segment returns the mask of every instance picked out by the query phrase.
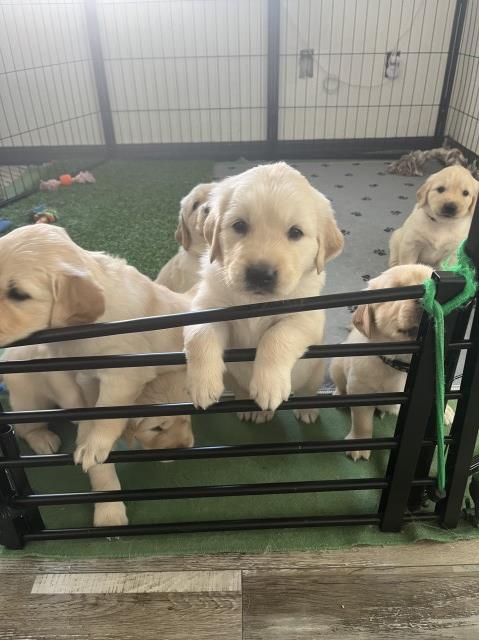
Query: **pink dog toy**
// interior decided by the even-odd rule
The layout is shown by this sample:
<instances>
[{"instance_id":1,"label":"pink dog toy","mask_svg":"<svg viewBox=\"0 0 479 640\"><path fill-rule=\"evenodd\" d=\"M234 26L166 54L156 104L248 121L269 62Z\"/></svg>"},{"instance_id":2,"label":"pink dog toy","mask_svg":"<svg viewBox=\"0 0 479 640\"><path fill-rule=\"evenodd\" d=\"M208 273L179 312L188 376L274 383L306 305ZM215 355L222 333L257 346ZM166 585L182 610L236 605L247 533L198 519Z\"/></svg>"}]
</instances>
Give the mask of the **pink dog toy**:
<instances>
[{"instance_id":1,"label":"pink dog toy","mask_svg":"<svg viewBox=\"0 0 479 640\"><path fill-rule=\"evenodd\" d=\"M71 177L68 173L62 176L61 175L62 181L56 179L52 179L45 181L41 181L39 187L40 191L56 191L62 185L67 186L73 183L80 184L91 184L96 182L94 176L88 171L81 171L75 177Z\"/></svg>"}]
</instances>

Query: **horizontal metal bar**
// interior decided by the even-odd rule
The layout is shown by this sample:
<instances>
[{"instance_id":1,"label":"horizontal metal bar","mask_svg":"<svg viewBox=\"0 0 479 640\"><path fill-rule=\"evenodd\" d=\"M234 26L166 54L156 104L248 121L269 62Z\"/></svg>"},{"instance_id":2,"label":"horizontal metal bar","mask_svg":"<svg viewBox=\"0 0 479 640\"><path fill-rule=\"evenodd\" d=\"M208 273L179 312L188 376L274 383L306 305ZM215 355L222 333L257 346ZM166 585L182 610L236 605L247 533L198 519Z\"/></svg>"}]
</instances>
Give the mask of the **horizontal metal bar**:
<instances>
[{"instance_id":1,"label":"horizontal metal bar","mask_svg":"<svg viewBox=\"0 0 479 640\"><path fill-rule=\"evenodd\" d=\"M469 470L469 475L473 475L477 473L479 473L479 455L473 457Z\"/></svg>"},{"instance_id":2,"label":"horizontal metal bar","mask_svg":"<svg viewBox=\"0 0 479 640\"><path fill-rule=\"evenodd\" d=\"M165 366L186 364L186 358L184 352L167 352L163 353L131 354L115 355L41 359L0 362L0 374L97 369L108 368L127 368L147 366ZM405 342L377 343L349 343L311 346L302 357L306 359L352 356L367 356L385 354L412 354L419 351L420 345L412 340ZM224 352L224 362L239 362L254 361L256 349L232 349Z\"/></svg>"},{"instance_id":3,"label":"horizontal metal bar","mask_svg":"<svg viewBox=\"0 0 479 640\"><path fill-rule=\"evenodd\" d=\"M156 489L144 489L109 491L41 494L30 494L12 499L8 504L13 507L51 506L80 504L102 502L164 500L256 495L275 495L297 493L310 493L386 489L389 484L388 480L381 478L364 478L358 479L312 481L208 486L179 487ZM413 480L413 486L434 486L436 481L432 478L425 478Z\"/></svg>"},{"instance_id":4,"label":"horizontal metal bar","mask_svg":"<svg viewBox=\"0 0 479 640\"><path fill-rule=\"evenodd\" d=\"M6 412L0 413L0 424L20 424L24 423L72 421L112 419L124 417L130 418L137 417L188 415L202 415L214 413L228 413L256 411L260 408L253 400L238 400L222 401L212 405L206 410L196 408L190 403L114 406L86 408L44 410ZM320 395L291 398L279 406L278 410L327 407L374 406L378 405L403 404L407 399L407 393L380 393L378 394L336 395Z\"/></svg>"},{"instance_id":5,"label":"horizontal metal bar","mask_svg":"<svg viewBox=\"0 0 479 640\"><path fill-rule=\"evenodd\" d=\"M15 346L56 342L138 332L142 332L207 323L285 314L380 302L422 298L425 289L420 285L415 286L388 288L327 295L288 300L283 300L198 311L194 311L162 316L153 316L129 320L50 329L33 334L26 339L15 342Z\"/></svg>"},{"instance_id":6,"label":"horizontal metal bar","mask_svg":"<svg viewBox=\"0 0 479 640\"><path fill-rule=\"evenodd\" d=\"M0 424L18 424L44 422L57 422L68 421L77 422L85 420L97 420L125 418L185 415L200 415L257 411L259 407L254 400L237 400L221 401L212 405L206 410L196 408L190 403L113 406L85 408L5 412L0 413ZM404 404L408 397L405 392L345 395L324 394L312 396L293 397L279 406L277 410L286 410L308 408L322 408L368 406L379 406L399 404ZM452 391L445 395L446 400L459 399L462 395L460 391Z\"/></svg>"},{"instance_id":7,"label":"horizontal metal bar","mask_svg":"<svg viewBox=\"0 0 479 640\"><path fill-rule=\"evenodd\" d=\"M116 451L109 454L107 462L115 463L177 460L219 459L241 457L251 457L271 455L286 455L340 452L350 450L391 450L397 448L397 441L393 438L375 438L371 439L352 440L310 441L239 445L227 445L200 447L181 449L169 449ZM45 455L25 455L14 459L0 458L0 467L11 468L21 467L25 468L73 465L73 454L62 453ZM436 446L436 442L431 440L424 440L421 446L426 447ZM445 440L447 445L453 440L448 435Z\"/></svg>"},{"instance_id":8,"label":"horizontal metal bar","mask_svg":"<svg viewBox=\"0 0 479 640\"><path fill-rule=\"evenodd\" d=\"M117 526L55 529L45 529L37 532L24 534L23 541L28 542L46 540L85 539L89 538L184 533L194 533L220 531L233 531L263 529L299 528L325 526L376 525L380 523L380 518L378 514L360 514L356 515L319 516L299 517L283 517L260 519L250 519L151 524ZM404 515L404 522L430 520L437 520L437 514L428 512L420 512Z\"/></svg>"}]
</instances>

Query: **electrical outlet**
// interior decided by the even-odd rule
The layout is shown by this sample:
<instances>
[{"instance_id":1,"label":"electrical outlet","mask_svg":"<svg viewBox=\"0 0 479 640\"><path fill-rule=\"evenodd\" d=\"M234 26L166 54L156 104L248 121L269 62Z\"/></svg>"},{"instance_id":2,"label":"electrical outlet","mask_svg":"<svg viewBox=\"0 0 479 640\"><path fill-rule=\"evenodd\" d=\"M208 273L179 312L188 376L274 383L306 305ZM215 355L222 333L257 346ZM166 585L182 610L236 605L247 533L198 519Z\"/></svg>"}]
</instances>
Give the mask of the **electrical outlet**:
<instances>
[{"instance_id":1,"label":"electrical outlet","mask_svg":"<svg viewBox=\"0 0 479 640\"><path fill-rule=\"evenodd\" d=\"M399 77L400 71L400 61L401 51L386 51L385 70L384 76L390 80L394 80Z\"/></svg>"},{"instance_id":2,"label":"electrical outlet","mask_svg":"<svg viewBox=\"0 0 479 640\"><path fill-rule=\"evenodd\" d=\"M314 53L314 49L304 49L300 50L299 61L299 78L309 78L313 77L314 63L314 58L313 60Z\"/></svg>"}]
</instances>

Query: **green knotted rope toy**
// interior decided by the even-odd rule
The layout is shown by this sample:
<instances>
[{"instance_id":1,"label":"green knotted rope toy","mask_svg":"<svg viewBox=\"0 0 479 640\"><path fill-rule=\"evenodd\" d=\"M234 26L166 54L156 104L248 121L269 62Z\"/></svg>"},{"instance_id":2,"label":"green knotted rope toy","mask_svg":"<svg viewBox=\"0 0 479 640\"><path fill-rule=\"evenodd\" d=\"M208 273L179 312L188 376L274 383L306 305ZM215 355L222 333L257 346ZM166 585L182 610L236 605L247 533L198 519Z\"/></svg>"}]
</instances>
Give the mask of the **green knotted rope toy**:
<instances>
[{"instance_id":1,"label":"green knotted rope toy","mask_svg":"<svg viewBox=\"0 0 479 640\"><path fill-rule=\"evenodd\" d=\"M478 285L475 275L475 267L465 251L465 240L457 249L457 262L453 265L446 264L442 267L448 271L456 273L464 277L465 281L464 289L458 295L448 302L442 305L436 300L436 283L432 278L424 282L424 296L422 301L425 311L433 317L435 332L435 379L436 401L436 424L438 459L437 464L437 486L440 493L444 494L446 481L445 474L444 416L445 406L445 373L444 366L445 362L444 349L444 318L454 310L468 302L475 296Z\"/></svg>"}]
</instances>

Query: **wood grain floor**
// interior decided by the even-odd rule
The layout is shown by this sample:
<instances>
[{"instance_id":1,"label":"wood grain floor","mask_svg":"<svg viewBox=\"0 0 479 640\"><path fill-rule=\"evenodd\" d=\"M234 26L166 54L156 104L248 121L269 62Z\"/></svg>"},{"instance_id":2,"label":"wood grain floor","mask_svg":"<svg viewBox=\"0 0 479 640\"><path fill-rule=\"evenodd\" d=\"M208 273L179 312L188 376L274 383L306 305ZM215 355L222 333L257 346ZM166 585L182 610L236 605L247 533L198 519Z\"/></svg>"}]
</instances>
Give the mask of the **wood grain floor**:
<instances>
[{"instance_id":1,"label":"wood grain floor","mask_svg":"<svg viewBox=\"0 0 479 640\"><path fill-rule=\"evenodd\" d=\"M462 542L453 544L419 544L405 547L363 548L339 551L251 556L234 555L85 560L49 560L36 558L0 559L0 640L151 640L223 640L362 640L371 639L474 640L479 637L479 542Z\"/></svg>"}]
</instances>

